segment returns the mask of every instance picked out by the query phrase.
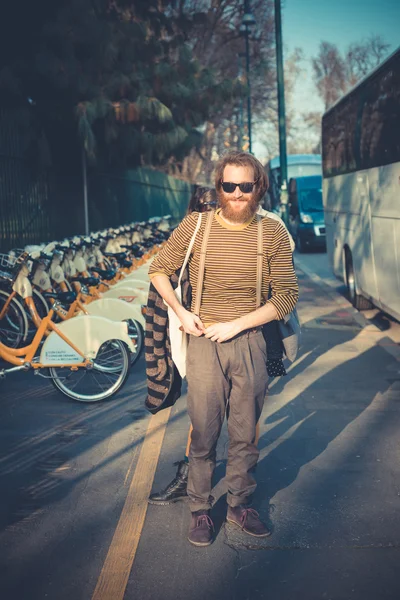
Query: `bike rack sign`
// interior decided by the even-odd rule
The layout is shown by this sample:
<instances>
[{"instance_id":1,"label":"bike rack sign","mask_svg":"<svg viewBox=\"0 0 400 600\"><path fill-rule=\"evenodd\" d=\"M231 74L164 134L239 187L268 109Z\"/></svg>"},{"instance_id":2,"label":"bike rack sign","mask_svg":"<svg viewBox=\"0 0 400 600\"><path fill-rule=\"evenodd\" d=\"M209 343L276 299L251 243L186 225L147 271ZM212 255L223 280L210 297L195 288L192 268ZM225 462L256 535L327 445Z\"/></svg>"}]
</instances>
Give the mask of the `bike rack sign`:
<instances>
[{"instance_id":1,"label":"bike rack sign","mask_svg":"<svg viewBox=\"0 0 400 600\"><path fill-rule=\"evenodd\" d=\"M43 364L49 363L50 364L61 364L82 363L83 359L78 353L61 338L52 332L44 344L42 350L40 359Z\"/></svg>"}]
</instances>

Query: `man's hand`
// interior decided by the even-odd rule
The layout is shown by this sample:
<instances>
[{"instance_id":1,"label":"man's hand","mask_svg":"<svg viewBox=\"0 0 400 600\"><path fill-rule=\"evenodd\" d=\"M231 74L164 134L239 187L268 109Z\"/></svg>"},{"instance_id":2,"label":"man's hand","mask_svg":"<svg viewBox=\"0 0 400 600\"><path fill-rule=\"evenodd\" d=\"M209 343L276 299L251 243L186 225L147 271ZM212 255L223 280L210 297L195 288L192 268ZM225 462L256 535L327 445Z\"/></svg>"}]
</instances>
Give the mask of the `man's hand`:
<instances>
[{"instance_id":1,"label":"man's hand","mask_svg":"<svg viewBox=\"0 0 400 600\"><path fill-rule=\"evenodd\" d=\"M242 331L242 330L238 321L231 321L229 322L221 323L217 323L212 325L205 330L205 337L210 339L211 341L222 342L229 340Z\"/></svg>"},{"instance_id":2,"label":"man's hand","mask_svg":"<svg viewBox=\"0 0 400 600\"><path fill-rule=\"evenodd\" d=\"M187 333L198 337L204 334L205 330L202 322L198 316L182 308L177 315L182 324L183 330Z\"/></svg>"}]
</instances>

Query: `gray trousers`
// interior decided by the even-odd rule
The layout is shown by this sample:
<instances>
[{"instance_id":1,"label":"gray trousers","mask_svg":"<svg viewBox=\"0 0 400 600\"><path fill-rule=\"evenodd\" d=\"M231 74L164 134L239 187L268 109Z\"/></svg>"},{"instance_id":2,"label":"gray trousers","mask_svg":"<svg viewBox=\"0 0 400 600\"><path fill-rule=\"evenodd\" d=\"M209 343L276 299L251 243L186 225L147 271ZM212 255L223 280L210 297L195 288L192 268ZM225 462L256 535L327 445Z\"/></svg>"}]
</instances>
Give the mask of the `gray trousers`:
<instances>
[{"instance_id":1,"label":"gray trousers","mask_svg":"<svg viewBox=\"0 0 400 600\"><path fill-rule=\"evenodd\" d=\"M268 383L266 364L266 345L261 331L245 332L233 339L222 343L213 342L204 337L190 336L187 356L188 412L193 428L189 457L189 468L188 491L191 512L210 508L211 482L216 460L216 447L226 412L227 414L229 440L228 459L226 470L227 496L227 503L233 507L247 503L256 486L252 471L258 460L259 452L255 443L255 428L261 414Z\"/></svg>"}]
</instances>

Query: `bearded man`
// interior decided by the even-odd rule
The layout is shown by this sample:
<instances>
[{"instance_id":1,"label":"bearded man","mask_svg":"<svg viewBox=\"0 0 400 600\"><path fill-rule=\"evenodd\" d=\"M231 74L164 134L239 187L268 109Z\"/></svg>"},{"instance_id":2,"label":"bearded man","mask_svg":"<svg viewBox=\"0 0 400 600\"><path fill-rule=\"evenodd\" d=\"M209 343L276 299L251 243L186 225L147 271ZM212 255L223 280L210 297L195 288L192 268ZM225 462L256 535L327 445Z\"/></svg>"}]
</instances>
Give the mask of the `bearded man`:
<instances>
[{"instance_id":1,"label":"bearded man","mask_svg":"<svg viewBox=\"0 0 400 600\"><path fill-rule=\"evenodd\" d=\"M293 310L298 298L298 287L292 260L292 252L286 229L281 223L268 217L262 218L263 252L262 263L262 293L265 303L259 308L256 303L256 287L258 219L256 215L260 201L268 189L268 178L260 162L248 153L232 152L223 157L217 165L215 182L220 208L213 214L206 252L204 276L199 314L194 314L202 242L206 225L203 218L194 244L189 262L189 275L193 293L191 312L179 303L168 278L182 265L199 217L196 211L184 218L153 262L149 271L152 283L168 305L173 309L190 337L187 356L188 412L193 428L189 457L189 477L187 490L192 514L188 539L195 546L208 546L213 540L213 524L211 518L211 481L215 466L216 448L224 419L227 413L229 445L226 475L228 512L227 520L252 536L263 537L271 533L256 511L248 506L256 487L253 471L258 459L259 452L255 443L256 427L262 410L268 382L266 363L266 346L261 325L282 318Z\"/></svg>"}]
</instances>

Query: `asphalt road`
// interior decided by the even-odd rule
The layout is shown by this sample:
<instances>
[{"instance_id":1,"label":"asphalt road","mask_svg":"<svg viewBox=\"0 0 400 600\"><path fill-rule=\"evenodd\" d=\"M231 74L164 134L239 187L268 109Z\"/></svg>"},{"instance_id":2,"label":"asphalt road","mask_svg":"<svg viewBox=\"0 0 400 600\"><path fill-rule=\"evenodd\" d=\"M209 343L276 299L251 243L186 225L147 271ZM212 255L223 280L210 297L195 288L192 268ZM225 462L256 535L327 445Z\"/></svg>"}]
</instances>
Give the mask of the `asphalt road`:
<instances>
[{"instance_id":1,"label":"asphalt road","mask_svg":"<svg viewBox=\"0 0 400 600\"><path fill-rule=\"evenodd\" d=\"M400 423L400 325L375 310L360 316L345 299L343 286L331 277L325 253L296 256L301 292L299 311L303 326L303 343L298 361L290 367L287 377L272 381L260 424L260 456L254 507L272 524L273 536L260 542L225 524L224 472L228 436L224 430L219 444L215 494L219 499L213 511L217 539L210 548L193 548L186 539L190 513L185 502L165 507L147 506L147 493L167 483L176 471L173 463L183 457L189 425L183 396L172 410L151 418L142 406L146 390L143 358L134 368L125 388L114 400L88 406L65 399L46 380L24 372L0 381L0 600L155 600L219 600L223 598L238 600L292 600L299 597L308 600L397 600L400 596L398 569L400 562L400 456L398 438Z\"/></svg>"}]
</instances>

